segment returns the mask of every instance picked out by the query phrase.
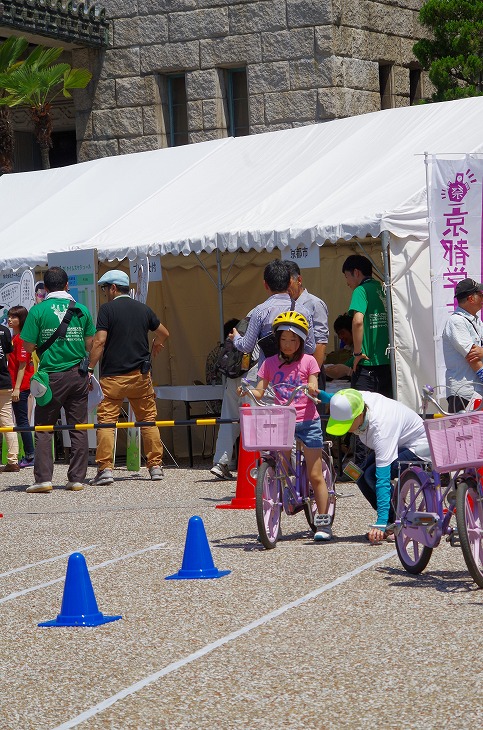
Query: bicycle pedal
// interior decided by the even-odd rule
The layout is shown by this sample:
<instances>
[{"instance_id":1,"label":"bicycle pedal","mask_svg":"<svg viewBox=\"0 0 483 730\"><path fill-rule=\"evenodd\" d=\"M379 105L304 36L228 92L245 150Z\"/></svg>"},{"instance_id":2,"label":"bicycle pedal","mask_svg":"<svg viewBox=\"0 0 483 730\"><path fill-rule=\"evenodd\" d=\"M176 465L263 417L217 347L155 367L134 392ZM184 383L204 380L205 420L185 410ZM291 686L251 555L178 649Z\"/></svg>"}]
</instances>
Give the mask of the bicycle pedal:
<instances>
[{"instance_id":1,"label":"bicycle pedal","mask_svg":"<svg viewBox=\"0 0 483 730\"><path fill-rule=\"evenodd\" d=\"M434 525L439 522L439 515L436 513L422 512L415 511L407 513L406 518L407 525L411 527L416 527L420 526L429 527Z\"/></svg>"}]
</instances>

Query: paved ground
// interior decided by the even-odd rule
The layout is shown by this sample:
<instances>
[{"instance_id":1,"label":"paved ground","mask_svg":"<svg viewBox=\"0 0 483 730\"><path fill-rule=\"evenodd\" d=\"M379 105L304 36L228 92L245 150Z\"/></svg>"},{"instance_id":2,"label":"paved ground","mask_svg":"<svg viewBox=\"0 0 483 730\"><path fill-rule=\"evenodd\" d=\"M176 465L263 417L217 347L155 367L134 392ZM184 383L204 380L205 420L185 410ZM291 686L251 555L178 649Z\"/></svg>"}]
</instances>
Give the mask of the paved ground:
<instances>
[{"instance_id":1,"label":"paved ground","mask_svg":"<svg viewBox=\"0 0 483 730\"><path fill-rule=\"evenodd\" d=\"M341 484L333 543L316 546L309 538L303 514L283 519L283 538L275 550L265 552L256 542L255 511L216 510L215 506L233 496L235 483L212 481L205 461L192 468L168 468L164 482L151 484L144 469L138 477L118 468L115 485L71 493L60 488L66 482L66 466L55 465L55 490L49 495L27 495L23 490L33 479L31 473L0 474L0 582L1 730L39 730L64 728L134 730L210 729L269 730L276 728L398 728L481 727L483 723L482 621L483 595L468 578L460 550L443 543L435 552L423 576L413 577L402 571L392 545L371 547L363 537L373 515L353 484ZM100 611L123 616L122 620L94 628L37 628L38 622L54 618L60 611L68 555L77 550L85 555ZM181 567L188 521L192 515L202 516L215 565L232 573L215 581L165 581Z\"/></svg>"}]
</instances>

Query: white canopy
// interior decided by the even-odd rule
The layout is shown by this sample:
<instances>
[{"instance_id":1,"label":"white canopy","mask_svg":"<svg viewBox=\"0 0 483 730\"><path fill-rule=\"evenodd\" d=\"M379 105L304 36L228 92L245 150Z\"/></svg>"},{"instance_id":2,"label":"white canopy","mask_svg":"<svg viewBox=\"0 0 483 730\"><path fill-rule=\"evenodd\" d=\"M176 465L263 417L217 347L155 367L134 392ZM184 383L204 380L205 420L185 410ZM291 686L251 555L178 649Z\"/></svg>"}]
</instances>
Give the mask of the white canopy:
<instances>
[{"instance_id":1,"label":"white canopy","mask_svg":"<svg viewBox=\"0 0 483 730\"><path fill-rule=\"evenodd\" d=\"M107 158L47 171L5 175L0 178L0 268L5 269L46 264L48 252L97 247L99 260L134 259L138 253L184 253L242 248L269 251L291 245L371 235L376 237L385 229L399 238L427 239L424 153L466 153L483 150L481 127L483 97L388 110L299 128L239 138L229 138L180 147Z\"/></svg>"}]
</instances>

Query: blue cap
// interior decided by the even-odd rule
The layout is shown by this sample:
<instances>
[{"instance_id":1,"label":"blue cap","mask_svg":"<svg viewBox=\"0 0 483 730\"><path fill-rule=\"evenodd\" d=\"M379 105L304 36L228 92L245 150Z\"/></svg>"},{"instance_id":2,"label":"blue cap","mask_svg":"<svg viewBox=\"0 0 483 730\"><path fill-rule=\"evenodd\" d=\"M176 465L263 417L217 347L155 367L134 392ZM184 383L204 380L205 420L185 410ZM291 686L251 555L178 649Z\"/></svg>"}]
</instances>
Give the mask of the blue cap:
<instances>
[{"instance_id":1,"label":"blue cap","mask_svg":"<svg viewBox=\"0 0 483 730\"><path fill-rule=\"evenodd\" d=\"M97 285L103 285L105 284L110 285L114 284L116 285L129 287L130 283L128 275L124 272L120 270L110 270L103 275L99 280Z\"/></svg>"}]
</instances>

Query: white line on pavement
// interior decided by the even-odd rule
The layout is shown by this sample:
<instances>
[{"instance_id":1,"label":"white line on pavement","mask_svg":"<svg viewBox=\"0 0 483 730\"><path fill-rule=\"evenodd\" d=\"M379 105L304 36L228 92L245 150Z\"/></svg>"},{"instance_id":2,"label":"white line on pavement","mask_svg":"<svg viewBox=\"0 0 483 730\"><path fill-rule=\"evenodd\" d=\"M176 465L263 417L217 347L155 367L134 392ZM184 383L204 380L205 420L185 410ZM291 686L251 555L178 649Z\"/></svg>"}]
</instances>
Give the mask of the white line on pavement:
<instances>
[{"instance_id":1,"label":"white line on pavement","mask_svg":"<svg viewBox=\"0 0 483 730\"><path fill-rule=\"evenodd\" d=\"M235 631L209 644L184 658L170 664L162 669L101 702L61 725L57 726L52 730L69 730L105 710L120 700L132 695L161 678L210 653L216 649L269 622L291 609L295 608L344 583L363 572L395 556L398 553L394 550L343 575L331 582L311 592L292 602L281 607Z\"/></svg>"},{"instance_id":2,"label":"white line on pavement","mask_svg":"<svg viewBox=\"0 0 483 730\"><path fill-rule=\"evenodd\" d=\"M104 562L90 567L89 572L118 562L153 550L157 550L163 548L166 544L164 543L151 546ZM4 603L29 593L58 583L64 580L64 576L14 593L13 593L1 598L0 599L0 604Z\"/></svg>"},{"instance_id":3,"label":"white line on pavement","mask_svg":"<svg viewBox=\"0 0 483 730\"><path fill-rule=\"evenodd\" d=\"M28 564L25 565L0 574L0 578L8 576L15 573L22 572L28 569L56 561L70 556L71 552L60 555L34 563ZM94 545L89 546L80 548L76 552L86 552L93 549L98 546Z\"/></svg>"}]
</instances>

